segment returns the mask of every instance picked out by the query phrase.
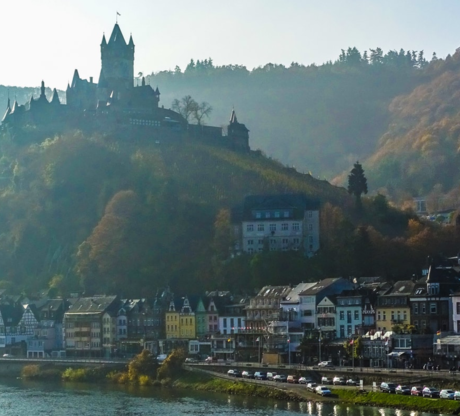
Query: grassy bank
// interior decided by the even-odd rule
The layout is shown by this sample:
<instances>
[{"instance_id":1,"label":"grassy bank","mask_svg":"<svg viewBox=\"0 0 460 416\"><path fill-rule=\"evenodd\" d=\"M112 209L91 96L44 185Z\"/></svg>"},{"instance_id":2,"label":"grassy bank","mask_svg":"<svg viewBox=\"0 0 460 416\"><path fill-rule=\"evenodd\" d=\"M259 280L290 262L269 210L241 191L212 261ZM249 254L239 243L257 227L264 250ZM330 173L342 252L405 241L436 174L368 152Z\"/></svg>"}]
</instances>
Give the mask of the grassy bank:
<instances>
[{"instance_id":1,"label":"grassy bank","mask_svg":"<svg viewBox=\"0 0 460 416\"><path fill-rule=\"evenodd\" d=\"M302 399L296 394L271 387L267 387L254 384L246 383L239 381L227 380L213 377L209 375L201 373L184 372L178 379L173 382L173 386L177 388L192 389L202 391L210 391L230 394L235 395L250 396L290 401L301 401Z\"/></svg>"},{"instance_id":2,"label":"grassy bank","mask_svg":"<svg viewBox=\"0 0 460 416\"><path fill-rule=\"evenodd\" d=\"M349 403L360 405L380 406L385 407L419 411L433 413L453 414L456 415L460 413L460 402L450 400L432 399L414 396L410 396L391 394L376 392L369 392L363 393L353 390L333 390L333 394L337 397L340 402Z\"/></svg>"}]
</instances>

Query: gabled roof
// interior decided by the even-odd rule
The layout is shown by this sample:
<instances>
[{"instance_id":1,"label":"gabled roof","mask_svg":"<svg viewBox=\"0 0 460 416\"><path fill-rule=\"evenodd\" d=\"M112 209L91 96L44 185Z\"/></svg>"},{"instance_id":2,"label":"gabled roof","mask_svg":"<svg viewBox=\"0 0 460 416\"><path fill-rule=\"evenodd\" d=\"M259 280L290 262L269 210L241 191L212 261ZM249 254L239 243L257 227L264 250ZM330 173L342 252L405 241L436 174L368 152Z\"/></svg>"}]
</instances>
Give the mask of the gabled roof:
<instances>
[{"instance_id":1,"label":"gabled roof","mask_svg":"<svg viewBox=\"0 0 460 416\"><path fill-rule=\"evenodd\" d=\"M299 303L300 299L299 294L312 287L317 284L315 283L317 282L309 283L303 283L303 282L291 289L291 290L286 296L284 300L281 301L281 304L288 304Z\"/></svg>"},{"instance_id":2,"label":"gabled roof","mask_svg":"<svg viewBox=\"0 0 460 416\"><path fill-rule=\"evenodd\" d=\"M394 284L385 294L380 296L408 296L412 294L414 289L415 283L414 281L410 280L402 280L404 281L399 281L394 283Z\"/></svg>"},{"instance_id":3,"label":"gabled roof","mask_svg":"<svg viewBox=\"0 0 460 416\"><path fill-rule=\"evenodd\" d=\"M266 286L262 288L256 296L257 297L279 297L284 298L288 295L291 290L291 288L288 284L287 286Z\"/></svg>"},{"instance_id":4,"label":"gabled roof","mask_svg":"<svg viewBox=\"0 0 460 416\"><path fill-rule=\"evenodd\" d=\"M336 277L338 278L330 278L324 279L316 283L311 287L305 290L298 295L305 296L311 296L315 295L319 293L327 287L342 279L341 277Z\"/></svg>"},{"instance_id":5,"label":"gabled roof","mask_svg":"<svg viewBox=\"0 0 460 416\"><path fill-rule=\"evenodd\" d=\"M65 315L74 314L88 314L103 313L107 309L111 307L118 306L116 304L117 296L98 296L79 298L71 305Z\"/></svg>"}]
</instances>

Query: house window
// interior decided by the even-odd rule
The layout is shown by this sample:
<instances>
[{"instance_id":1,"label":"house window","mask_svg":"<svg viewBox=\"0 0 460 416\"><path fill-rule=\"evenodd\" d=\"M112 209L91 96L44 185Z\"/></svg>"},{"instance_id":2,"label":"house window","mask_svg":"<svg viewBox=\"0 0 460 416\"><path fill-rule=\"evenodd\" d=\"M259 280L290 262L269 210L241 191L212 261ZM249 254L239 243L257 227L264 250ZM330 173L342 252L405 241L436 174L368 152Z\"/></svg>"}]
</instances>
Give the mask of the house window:
<instances>
[{"instance_id":1,"label":"house window","mask_svg":"<svg viewBox=\"0 0 460 416\"><path fill-rule=\"evenodd\" d=\"M379 320L380 322L381 318L381 313L379 310L377 313L377 320Z\"/></svg>"},{"instance_id":2,"label":"house window","mask_svg":"<svg viewBox=\"0 0 460 416\"><path fill-rule=\"evenodd\" d=\"M254 225L252 224L247 224L246 229L247 232L253 232L254 230Z\"/></svg>"},{"instance_id":3,"label":"house window","mask_svg":"<svg viewBox=\"0 0 460 416\"><path fill-rule=\"evenodd\" d=\"M383 321L386 321L386 313L384 310L383 315Z\"/></svg>"},{"instance_id":4,"label":"house window","mask_svg":"<svg viewBox=\"0 0 460 416\"><path fill-rule=\"evenodd\" d=\"M265 228L264 225L265 224L260 224L260 222L257 226L257 231L261 232L259 231L263 232Z\"/></svg>"},{"instance_id":5,"label":"house window","mask_svg":"<svg viewBox=\"0 0 460 416\"><path fill-rule=\"evenodd\" d=\"M426 314L426 307L425 303L421 303L420 308L422 316L424 314Z\"/></svg>"},{"instance_id":6,"label":"house window","mask_svg":"<svg viewBox=\"0 0 460 416\"><path fill-rule=\"evenodd\" d=\"M430 313L432 314L436 314L437 312L437 304L435 303L430 303Z\"/></svg>"},{"instance_id":7,"label":"house window","mask_svg":"<svg viewBox=\"0 0 460 416\"><path fill-rule=\"evenodd\" d=\"M300 229L300 224L298 223L293 223L292 226L292 230L295 231L299 231Z\"/></svg>"},{"instance_id":8,"label":"house window","mask_svg":"<svg viewBox=\"0 0 460 416\"><path fill-rule=\"evenodd\" d=\"M308 231L311 231L309 232L313 231L313 225L312 224L308 224Z\"/></svg>"},{"instance_id":9,"label":"house window","mask_svg":"<svg viewBox=\"0 0 460 416\"><path fill-rule=\"evenodd\" d=\"M223 327L226 328L227 326L227 319L225 318L223 318Z\"/></svg>"},{"instance_id":10,"label":"house window","mask_svg":"<svg viewBox=\"0 0 460 416\"><path fill-rule=\"evenodd\" d=\"M340 320L344 320L344 311L340 311Z\"/></svg>"},{"instance_id":11,"label":"house window","mask_svg":"<svg viewBox=\"0 0 460 416\"><path fill-rule=\"evenodd\" d=\"M287 231L288 229L288 224L286 223L282 223L281 226L281 230L283 231Z\"/></svg>"},{"instance_id":12,"label":"house window","mask_svg":"<svg viewBox=\"0 0 460 416\"><path fill-rule=\"evenodd\" d=\"M359 320L359 312L360 311L356 310L354 312L354 320Z\"/></svg>"},{"instance_id":13,"label":"house window","mask_svg":"<svg viewBox=\"0 0 460 416\"><path fill-rule=\"evenodd\" d=\"M345 330L344 325L341 325L340 328L340 338L344 338L345 336Z\"/></svg>"},{"instance_id":14,"label":"house window","mask_svg":"<svg viewBox=\"0 0 460 416\"><path fill-rule=\"evenodd\" d=\"M309 236L309 243L312 244L313 242L313 236Z\"/></svg>"},{"instance_id":15,"label":"house window","mask_svg":"<svg viewBox=\"0 0 460 416\"><path fill-rule=\"evenodd\" d=\"M414 314L418 314L419 310L418 307L418 303L414 303L413 308Z\"/></svg>"},{"instance_id":16,"label":"house window","mask_svg":"<svg viewBox=\"0 0 460 416\"><path fill-rule=\"evenodd\" d=\"M270 216L270 212L266 212L265 214L265 218L270 218L271 214Z\"/></svg>"},{"instance_id":17,"label":"house window","mask_svg":"<svg viewBox=\"0 0 460 416\"><path fill-rule=\"evenodd\" d=\"M253 245L253 240L251 239L252 240L248 240L247 244L249 245Z\"/></svg>"},{"instance_id":18,"label":"house window","mask_svg":"<svg viewBox=\"0 0 460 416\"><path fill-rule=\"evenodd\" d=\"M280 212L275 212L274 216L276 217L274 218L280 218Z\"/></svg>"},{"instance_id":19,"label":"house window","mask_svg":"<svg viewBox=\"0 0 460 416\"><path fill-rule=\"evenodd\" d=\"M259 245L263 245L263 239L259 239L258 242Z\"/></svg>"},{"instance_id":20,"label":"house window","mask_svg":"<svg viewBox=\"0 0 460 416\"><path fill-rule=\"evenodd\" d=\"M276 232L276 224L270 224L269 226L270 232Z\"/></svg>"},{"instance_id":21,"label":"house window","mask_svg":"<svg viewBox=\"0 0 460 416\"><path fill-rule=\"evenodd\" d=\"M415 328L417 328L418 330L419 324L418 320L414 320L414 324Z\"/></svg>"},{"instance_id":22,"label":"house window","mask_svg":"<svg viewBox=\"0 0 460 416\"><path fill-rule=\"evenodd\" d=\"M308 217L308 218L312 218L312 211L308 211L308 215L307 213Z\"/></svg>"},{"instance_id":23,"label":"house window","mask_svg":"<svg viewBox=\"0 0 460 416\"><path fill-rule=\"evenodd\" d=\"M289 218L289 211L284 211L284 218Z\"/></svg>"},{"instance_id":24,"label":"house window","mask_svg":"<svg viewBox=\"0 0 460 416\"><path fill-rule=\"evenodd\" d=\"M347 311L347 323L351 323L352 319L352 316L351 311Z\"/></svg>"},{"instance_id":25,"label":"house window","mask_svg":"<svg viewBox=\"0 0 460 416\"><path fill-rule=\"evenodd\" d=\"M260 212L256 212L256 218L259 219L261 218L261 213Z\"/></svg>"},{"instance_id":26,"label":"house window","mask_svg":"<svg viewBox=\"0 0 460 416\"><path fill-rule=\"evenodd\" d=\"M349 325L347 327L347 336L351 336L352 334L352 327L353 326Z\"/></svg>"}]
</instances>

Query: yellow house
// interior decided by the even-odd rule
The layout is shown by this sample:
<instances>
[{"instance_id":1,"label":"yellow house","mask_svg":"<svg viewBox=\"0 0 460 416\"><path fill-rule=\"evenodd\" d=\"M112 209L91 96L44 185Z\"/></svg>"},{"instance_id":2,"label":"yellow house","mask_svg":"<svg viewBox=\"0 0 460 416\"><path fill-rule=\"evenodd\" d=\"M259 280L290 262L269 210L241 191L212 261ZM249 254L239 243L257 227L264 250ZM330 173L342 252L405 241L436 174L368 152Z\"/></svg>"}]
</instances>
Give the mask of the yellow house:
<instances>
[{"instance_id":1,"label":"yellow house","mask_svg":"<svg viewBox=\"0 0 460 416\"><path fill-rule=\"evenodd\" d=\"M171 301L168 310L165 314L166 336L167 339L192 339L196 338L196 319L195 314L192 310L190 303L187 297L185 297L180 310L176 310L176 305L174 301Z\"/></svg>"},{"instance_id":2,"label":"yellow house","mask_svg":"<svg viewBox=\"0 0 460 416\"><path fill-rule=\"evenodd\" d=\"M170 303L168 311L165 314L166 336L167 339L174 338L180 338L180 326L179 311L176 311L175 304L173 300Z\"/></svg>"},{"instance_id":3,"label":"yellow house","mask_svg":"<svg viewBox=\"0 0 460 416\"><path fill-rule=\"evenodd\" d=\"M195 314L192 309L189 301L187 297L185 297L180 313L180 338L191 339L196 338L196 319Z\"/></svg>"},{"instance_id":4,"label":"yellow house","mask_svg":"<svg viewBox=\"0 0 460 416\"><path fill-rule=\"evenodd\" d=\"M410 280L397 282L382 295L377 298L377 302L375 310L376 314L376 330L385 332L387 331L391 331L395 325L410 325L411 319L411 311L409 299L414 289L414 282Z\"/></svg>"}]
</instances>

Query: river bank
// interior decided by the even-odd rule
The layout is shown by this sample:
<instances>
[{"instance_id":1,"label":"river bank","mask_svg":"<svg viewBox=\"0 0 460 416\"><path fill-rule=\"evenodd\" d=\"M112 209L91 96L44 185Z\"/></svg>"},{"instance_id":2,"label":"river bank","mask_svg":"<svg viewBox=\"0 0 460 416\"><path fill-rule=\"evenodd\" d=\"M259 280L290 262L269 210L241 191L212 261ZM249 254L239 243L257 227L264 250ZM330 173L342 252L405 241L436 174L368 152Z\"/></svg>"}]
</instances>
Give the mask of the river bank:
<instances>
[{"instance_id":1,"label":"river bank","mask_svg":"<svg viewBox=\"0 0 460 416\"><path fill-rule=\"evenodd\" d=\"M217 375L194 371L181 370L173 377L161 381L154 380L143 385L153 389L172 389L222 393L230 395L262 398L288 402L322 402L379 407L393 408L443 414L460 415L460 402L455 401L389 394L369 391L361 392L357 390L332 389L333 397L321 397L303 387L283 384L279 386L267 385L239 379L230 379L223 375ZM21 374L22 378L33 380L59 380L63 382L70 381L92 382L112 384L129 384L129 380L125 378L125 383L116 383L110 368L104 367L88 369L78 368L65 369L48 365L43 367L35 366L25 366Z\"/></svg>"}]
</instances>

